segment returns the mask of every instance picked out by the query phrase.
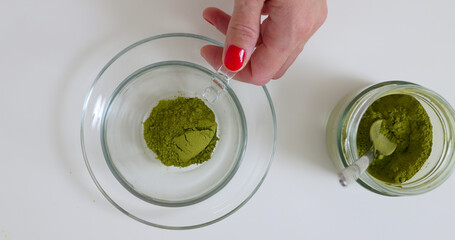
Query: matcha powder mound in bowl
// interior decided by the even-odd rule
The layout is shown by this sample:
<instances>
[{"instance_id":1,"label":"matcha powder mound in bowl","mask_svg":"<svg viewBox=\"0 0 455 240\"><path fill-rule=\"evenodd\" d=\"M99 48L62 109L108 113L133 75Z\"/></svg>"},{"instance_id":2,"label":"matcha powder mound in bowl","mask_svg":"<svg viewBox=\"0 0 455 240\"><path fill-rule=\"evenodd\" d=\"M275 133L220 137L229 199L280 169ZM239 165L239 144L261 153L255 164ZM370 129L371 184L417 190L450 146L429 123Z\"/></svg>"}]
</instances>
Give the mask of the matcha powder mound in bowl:
<instances>
[{"instance_id":1,"label":"matcha powder mound in bowl","mask_svg":"<svg viewBox=\"0 0 455 240\"><path fill-rule=\"evenodd\" d=\"M92 179L107 201L127 216L147 225L170 229L183 229L203 227L221 220L234 213L248 202L261 185L271 165L275 150L277 129L274 107L266 86L260 87L236 81L229 81L226 76L211 67L200 54L200 49L207 45L223 46L220 42L200 35L181 33L170 33L143 39L127 47L112 58L101 70L90 89L83 107L81 127L81 144L85 163ZM216 102L207 96L217 95ZM211 90L209 95L205 95L207 88Z\"/></svg>"},{"instance_id":2,"label":"matcha powder mound in bowl","mask_svg":"<svg viewBox=\"0 0 455 240\"><path fill-rule=\"evenodd\" d=\"M161 100L156 107L154 107L149 117L144 123L144 138L149 148L155 153L162 163L168 166L185 167L194 164L200 164L210 159L212 153L216 145L218 139L217 134L217 125L213 111L199 98L189 98L179 97L172 100Z\"/></svg>"}]
</instances>

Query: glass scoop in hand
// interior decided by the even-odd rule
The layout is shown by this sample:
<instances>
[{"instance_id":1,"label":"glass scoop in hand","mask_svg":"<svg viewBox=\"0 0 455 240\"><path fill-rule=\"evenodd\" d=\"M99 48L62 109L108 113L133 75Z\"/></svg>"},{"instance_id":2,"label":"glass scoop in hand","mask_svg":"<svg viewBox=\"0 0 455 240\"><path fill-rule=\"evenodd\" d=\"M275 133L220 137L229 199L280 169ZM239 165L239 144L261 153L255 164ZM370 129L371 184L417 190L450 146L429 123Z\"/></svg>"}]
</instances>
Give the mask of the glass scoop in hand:
<instances>
[{"instance_id":1,"label":"glass scoop in hand","mask_svg":"<svg viewBox=\"0 0 455 240\"><path fill-rule=\"evenodd\" d=\"M339 177L339 181L342 186L346 186L351 183L358 179L362 173L366 170L371 163L375 157L376 150L380 156L389 156L396 150L397 144L390 141L387 137L380 133L381 126L383 120L377 120L371 125L369 133L370 139L373 143L371 148L362 156L352 164L348 167L340 171L338 175Z\"/></svg>"}]
</instances>

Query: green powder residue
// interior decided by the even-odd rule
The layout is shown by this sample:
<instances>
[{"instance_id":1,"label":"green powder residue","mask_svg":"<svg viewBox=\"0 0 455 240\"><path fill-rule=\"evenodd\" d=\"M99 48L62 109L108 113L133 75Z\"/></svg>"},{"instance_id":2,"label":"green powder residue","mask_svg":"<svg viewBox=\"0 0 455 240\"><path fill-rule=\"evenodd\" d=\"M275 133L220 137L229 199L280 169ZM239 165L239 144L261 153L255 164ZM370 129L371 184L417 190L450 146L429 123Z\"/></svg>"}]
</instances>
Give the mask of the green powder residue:
<instances>
[{"instance_id":1,"label":"green powder residue","mask_svg":"<svg viewBox=\"0 0 455 240\"><path fill-rule=\"evenodd\" d=\"M176 99L170 100L161 100L153 109L148 119L143 123L144 129L144 138L149 148L156 154L158 159L167 166L186 167L193 164L200 164L210 159L218 139L217 134L217 125L213 111L199 98L191 98L177 97Z\"/></svg>"},{"instance_id":2,"label":"green powder residue","mask_svg":"<svg viewBox=\"0 0 455 240\"><path fill-rule=\"evenodd\" d=\"M384 120L381 127L381 133L393 142L397 144L397 148L391 156L376 157L367 170L372 176L378 179L389 183L398 184L405 182L414 176L421 168L431 153L433 136L432 131L432 127L429 116L421 104L412 96L401 94L390 95L385 96L377 100L367 109L360 122L357 137L357 145L359 156L364 154L371 148L372 144L370 140L369 131L371 125L377 120L382 119Z\"/></svg>"}]
</instances>

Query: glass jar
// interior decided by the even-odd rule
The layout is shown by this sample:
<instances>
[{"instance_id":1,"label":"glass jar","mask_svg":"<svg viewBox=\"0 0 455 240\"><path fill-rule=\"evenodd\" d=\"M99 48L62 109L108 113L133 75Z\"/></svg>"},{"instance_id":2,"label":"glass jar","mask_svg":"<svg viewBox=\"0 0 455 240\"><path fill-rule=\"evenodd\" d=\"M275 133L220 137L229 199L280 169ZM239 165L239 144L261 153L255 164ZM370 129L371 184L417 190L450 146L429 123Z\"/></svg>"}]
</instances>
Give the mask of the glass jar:
<instances>
[{"instance_id":1,"label":"glass jar","mask_svg":"<svg viewBox=\"0 0 455 240\"><path fill-rule=\"evenodd\" d=\"M401 81L389 81L370 86L366 88L352 93L348 95L339 102L332 112L327 123L326 134L326 141L330 157L338 170L345 168L352 164L355 160L359 158L356 141L358 126L363 115L369 106L378 99L384 96L394 94L404 94L409 95L417 99L422 105L428 114L433 128L433 144L431 154L420 170L410 179L400 184L386 183L371 176L368 172L364 172L357 181L360 185L373 192L388 196L401 196L421 194L434 189L445 181L450 175L455 165L454 154L455 119L455 112L448 102L435 92L419 85L413 83Z\"/></svg>"}]
</instances>

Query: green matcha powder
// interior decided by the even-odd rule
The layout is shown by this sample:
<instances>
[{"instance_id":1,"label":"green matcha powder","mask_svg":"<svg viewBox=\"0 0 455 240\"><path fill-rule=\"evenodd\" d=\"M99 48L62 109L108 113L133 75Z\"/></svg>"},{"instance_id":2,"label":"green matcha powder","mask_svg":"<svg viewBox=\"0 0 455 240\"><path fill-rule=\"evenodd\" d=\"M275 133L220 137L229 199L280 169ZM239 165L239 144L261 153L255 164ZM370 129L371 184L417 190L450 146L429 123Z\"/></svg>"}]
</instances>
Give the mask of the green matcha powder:
<instances>
[{"instance_id":1,"label":"green matcha powder","mask_svg":"<svg viewBox=\"0 0 455 240\"><path fill-rule=\"evenodd\" d=\"M177 97L176 99L170 100L161 100L153 109L148 119L143 123L144 129L144 138L149 148L156 154L158 159L166 166L186 167L193 164L200 164L210 159L213 151L219 138L217 136L217 125L213 111L199 98L191 98Z\"/></svg>"},{"instance_id":2,"label":"green matcha powder","mask_svg":"<svg viewBox=\"0 0 455 240\"><path fill-rule=\"evenodd\" d=\"M376 120L383 119L383 123L381 127L381 133L393 142L397 144L397 148L392 155L381 158L377 156L373 161L367 170L372 176L382 181L394 184L400 184L412 178L421 168L430 155L432 147L432 138L433 140L432 126L428 114L418 100L411 96L402 94L395 94L382 97L374 102L366 111L362 117L359 126L357 136L357 145L359 156L363 155L371 148L372 144L370 140L369 131L370 127Z\"/></svg>"}]
</instances>

